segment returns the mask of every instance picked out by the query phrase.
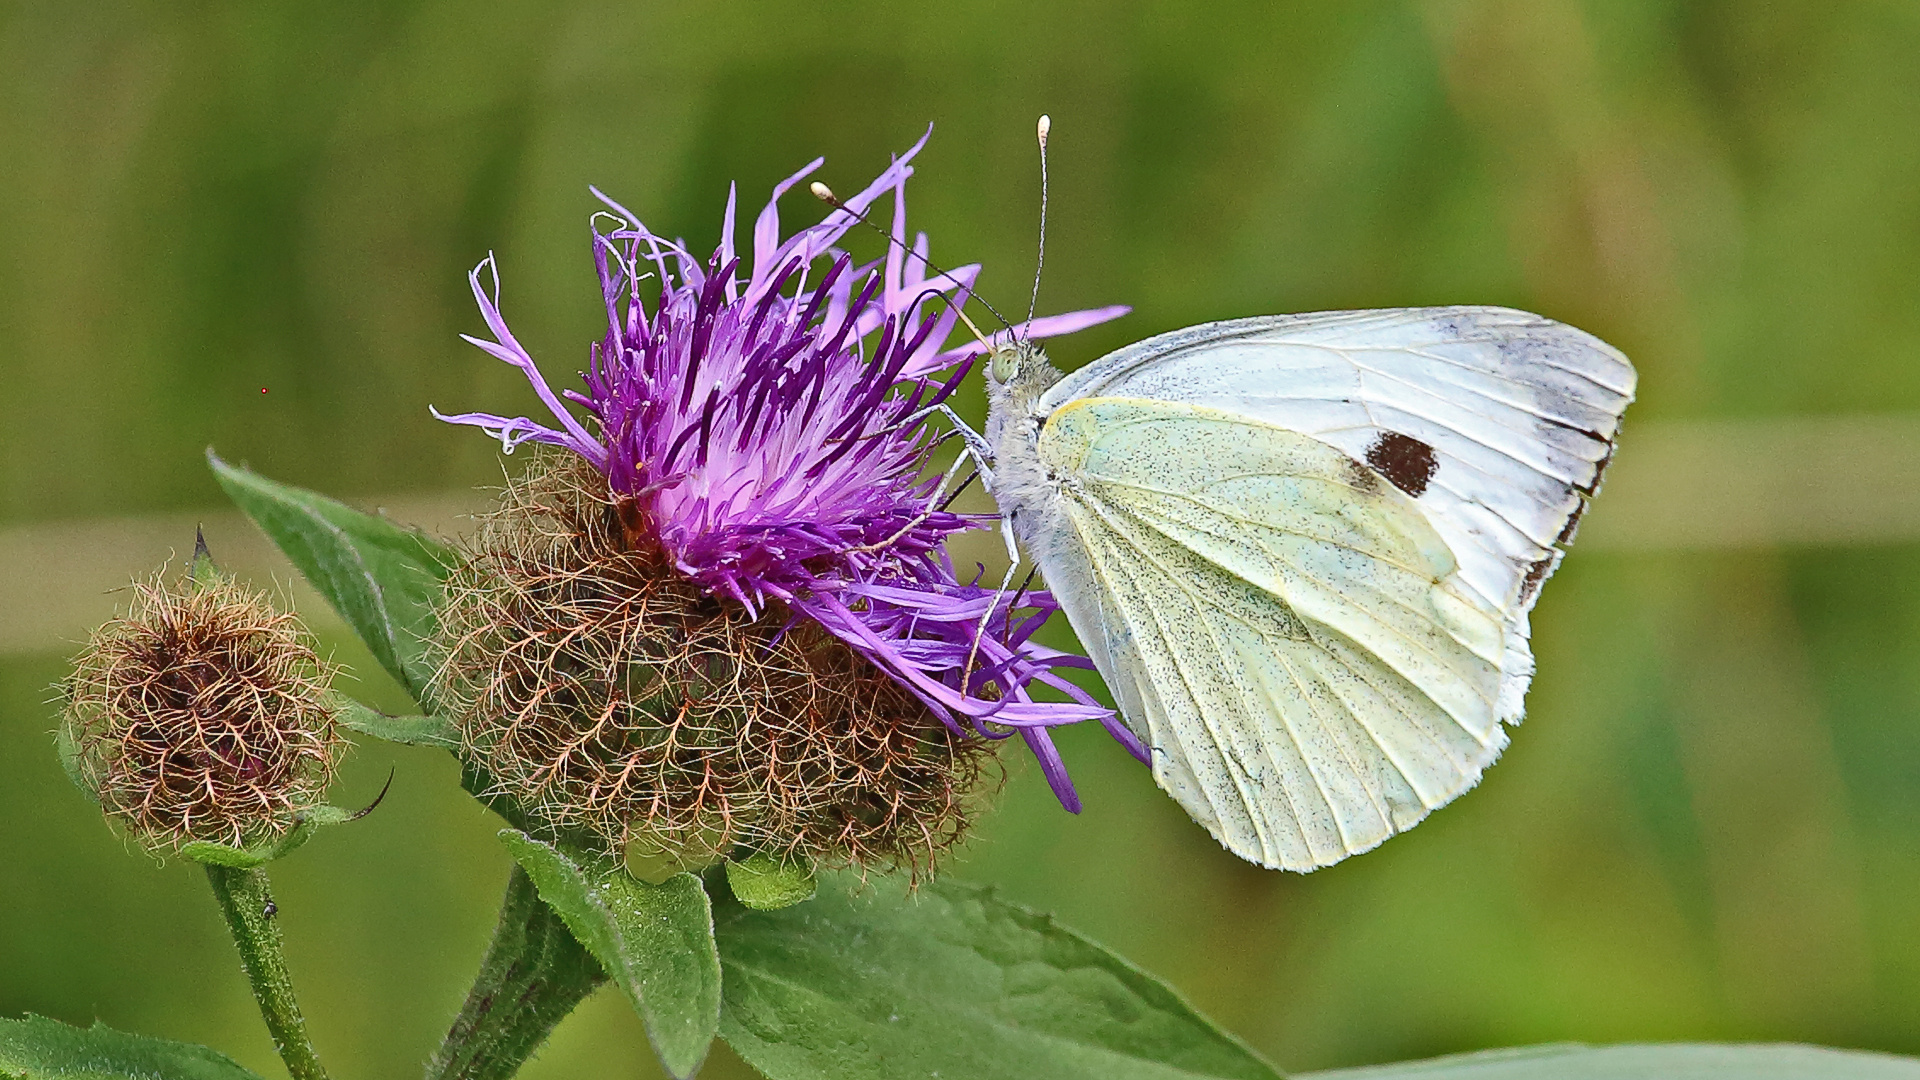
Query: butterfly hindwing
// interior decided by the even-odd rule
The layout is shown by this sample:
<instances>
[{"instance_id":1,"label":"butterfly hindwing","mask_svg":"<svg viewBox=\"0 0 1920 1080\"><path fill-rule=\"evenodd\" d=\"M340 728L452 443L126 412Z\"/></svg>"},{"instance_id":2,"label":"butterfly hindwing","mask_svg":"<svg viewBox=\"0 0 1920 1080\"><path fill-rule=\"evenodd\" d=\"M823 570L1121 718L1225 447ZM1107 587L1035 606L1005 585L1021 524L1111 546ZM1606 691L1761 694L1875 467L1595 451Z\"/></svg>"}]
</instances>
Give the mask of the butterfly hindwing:
<instances>
[{"instance_id":1,"label":"butterfly hindwing","mask_svg":"<svg viewBox=\"0 0 1920 1080\"><path fill-rule=\"evenodd\" d=\"M1496 708L1507 657L1501 613L1463 583L1447 546L1410 497L1326 442L1208 407L1141 399L1091 398L1053 410L1038 442L1040 460L1061 482L1063 516L1077 540L1036 553L1076 629L1090 645L1126 716L1153 750L1155 778L1228 848L1261 865L1307 870L1368 849L1468 788L1505 743Z\"/></svg>"}]
</instances>

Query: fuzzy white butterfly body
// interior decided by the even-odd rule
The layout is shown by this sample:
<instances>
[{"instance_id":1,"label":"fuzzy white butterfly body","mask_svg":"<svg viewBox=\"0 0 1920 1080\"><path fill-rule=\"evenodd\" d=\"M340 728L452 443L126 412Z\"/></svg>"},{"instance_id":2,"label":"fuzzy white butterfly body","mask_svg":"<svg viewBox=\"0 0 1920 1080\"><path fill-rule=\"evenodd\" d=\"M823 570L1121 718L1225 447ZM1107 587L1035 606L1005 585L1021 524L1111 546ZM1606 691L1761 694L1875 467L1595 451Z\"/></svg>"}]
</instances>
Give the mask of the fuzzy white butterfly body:
<instances>
[{"instance_id":1,"label":"fuzzy white butterfly body","mask_svg":"<svg viewBox=\"0 0 1920 1080\"><path fill-rule=\"evenodd\" d=\"M988 364L994 496L1109 686L1126 723L1151 751L1154 778L1228 849L1263 866L1309 871L1371 848L1471 787L1504 746L1532 675L1527 615L1601 477L1636 376L1619 352L1575 328L1507 308L1455 307L1280 316L1207 324L1144 340L1064 377L1026 344L995 351Z\"/></svg>"}]
</instances>

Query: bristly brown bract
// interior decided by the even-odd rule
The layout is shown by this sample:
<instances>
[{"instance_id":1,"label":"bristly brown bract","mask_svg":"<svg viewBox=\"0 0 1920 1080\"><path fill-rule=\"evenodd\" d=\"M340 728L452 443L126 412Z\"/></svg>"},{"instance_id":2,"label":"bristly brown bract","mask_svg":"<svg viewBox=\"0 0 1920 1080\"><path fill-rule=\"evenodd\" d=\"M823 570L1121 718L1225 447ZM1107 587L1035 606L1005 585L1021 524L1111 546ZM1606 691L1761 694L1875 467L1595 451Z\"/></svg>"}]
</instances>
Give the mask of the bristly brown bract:
<instances>
[{"instance_id":1,"label":"bristly brown bract","mask_svg":"<svg viewBox=\"0 0 1920 1080\"><path fill-rule=\"evenodd\" d=\"M740 847L834 865L926 871L965 835L986 774L1000 775L990 742L953 733L896 682L811 622L775 608L754 620L737 606L715 598L671 568L629 499L610 496L604 476L573 455L544 452L503 490L500 508L484 518L448 586L439 615L443 648L436 689L460 723L464 753L503 794L557 833L590 836L610 851L631 851L696 868Z\"/></svg>"},{"instance_id":2,"label":"bristly brown bract","mask_svg":"<svg viewBox=\"0 0 1920 1080\"><path fill-rule=\"evenodd\" d=\"M211 841L243 847L278 838L294 825L297 814L322 802L345 743L326 698L333 668L318 657L298 617L275 610L265 596L221 575L209 580L135 583L131 611L99 627L74 662L74 673L63 683L64 731L76 780L94 794L106 816L154 851L176 850L190 841Z\"/></svg>"}]
</instances>

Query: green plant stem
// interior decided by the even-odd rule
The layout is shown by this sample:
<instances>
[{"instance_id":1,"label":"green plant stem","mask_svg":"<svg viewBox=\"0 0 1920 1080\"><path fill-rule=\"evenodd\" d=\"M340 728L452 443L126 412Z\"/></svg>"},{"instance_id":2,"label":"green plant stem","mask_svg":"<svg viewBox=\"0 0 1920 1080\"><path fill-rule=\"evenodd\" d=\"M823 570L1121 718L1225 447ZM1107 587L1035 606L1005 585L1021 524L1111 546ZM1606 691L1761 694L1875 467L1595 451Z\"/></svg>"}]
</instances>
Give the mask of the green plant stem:
<instances>
[{"instance_id":1,"label":"green plant stem","mask_svg":"<svg viewBox=\"0 0 1920 1080\"><path fill-rule=\"evenodd\" d=\"M574 937L551 907L542 901L526 872L516 865L510 879L494 936L464 1005L427 1069L427 1080L504 1080L517 1072L559 1022L608 978L600 965Z\"/></svg>"},{"instance_id":2,"label":"green plant stem","mask_svg":"<svg viewBox=\"0 0 1920 1080\"><path fill-rule=\"evenodd\" d=\"M242 959L251 987L273 1042L293 1080L328 1080L309 1040L286 967L267 874L263 868L240 869L209 864L205 867L213 890Z\"/></svg>"}]
</instances>

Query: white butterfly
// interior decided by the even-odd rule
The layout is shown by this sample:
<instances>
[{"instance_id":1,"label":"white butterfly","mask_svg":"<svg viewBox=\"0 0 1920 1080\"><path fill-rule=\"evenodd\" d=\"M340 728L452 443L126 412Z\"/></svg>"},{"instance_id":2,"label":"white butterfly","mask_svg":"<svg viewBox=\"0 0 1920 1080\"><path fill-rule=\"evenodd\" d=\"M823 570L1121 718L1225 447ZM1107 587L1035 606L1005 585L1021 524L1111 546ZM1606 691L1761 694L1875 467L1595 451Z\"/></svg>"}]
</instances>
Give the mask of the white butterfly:
<instances>
[{"instance_id":1,"label":"white butterfly","mask_svg":"<svg viewBox=\"0 0 1920 1080\"><path fill-rule=\"evenodd\" d=\"M1282 315L1205 324L1135 343L1065 377L1030 343L998 348L988 359L990 487L1013 534L1036 563L1113 694L1125 722L1150 750L1154 779L1231 852L1263 866L1308 871L1372 848L1471 787L1505 745L1533 673L1527 615L1599 483L1636 378L1625 356L1587 333L1528 313L1486 306Z\"/></svg>"}]
</instances>

